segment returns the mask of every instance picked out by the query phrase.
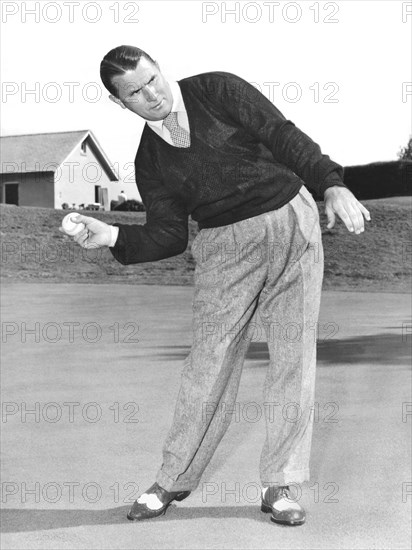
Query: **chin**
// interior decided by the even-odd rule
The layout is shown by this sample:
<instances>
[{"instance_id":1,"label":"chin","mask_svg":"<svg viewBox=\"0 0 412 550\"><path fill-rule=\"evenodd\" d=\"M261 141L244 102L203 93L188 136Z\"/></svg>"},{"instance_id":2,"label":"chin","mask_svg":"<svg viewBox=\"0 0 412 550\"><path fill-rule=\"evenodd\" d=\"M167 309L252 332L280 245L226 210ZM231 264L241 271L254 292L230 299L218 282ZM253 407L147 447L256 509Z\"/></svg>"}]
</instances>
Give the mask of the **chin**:
<instances>
[{"instance_id":1,"label":"chin","mask_svg":"<svg viewBox=\"0 0 412 550\"><path fill-rule=\"evenodd\" d=\"M162 120L169 114L171 109L170 106L164 106L156 115L156 120Z\"/></svg>"},{"instance_id":2,"label":"chin","mask_svg":"<svg viewBox=\"0 0 412 550\"><path fill-rule=\"evenodd\" d=\"M149 119L147 120L155 121L159 121L164 119L167 115L160 112L156 115L151 114Z\"/></svg>"}]
</instances>

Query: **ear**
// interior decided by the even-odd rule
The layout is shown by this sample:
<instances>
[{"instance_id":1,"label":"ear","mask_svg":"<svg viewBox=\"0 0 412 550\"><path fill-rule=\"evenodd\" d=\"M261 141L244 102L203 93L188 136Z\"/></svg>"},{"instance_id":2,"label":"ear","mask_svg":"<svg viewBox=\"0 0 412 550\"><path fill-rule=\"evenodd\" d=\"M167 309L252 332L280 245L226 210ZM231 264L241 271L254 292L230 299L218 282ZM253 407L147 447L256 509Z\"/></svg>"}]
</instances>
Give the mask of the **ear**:
<instances>
[{"instance_id":1,"label":"ear","mask_svg":"<svg viewBox=\"0 0 412 550\"><path fill-rule=\"evenodd\" d=\"M123 109L126 109L126 107L120 99L112 95L109 95L109 99L118 105Z\"/></svg>"}]
</instances>

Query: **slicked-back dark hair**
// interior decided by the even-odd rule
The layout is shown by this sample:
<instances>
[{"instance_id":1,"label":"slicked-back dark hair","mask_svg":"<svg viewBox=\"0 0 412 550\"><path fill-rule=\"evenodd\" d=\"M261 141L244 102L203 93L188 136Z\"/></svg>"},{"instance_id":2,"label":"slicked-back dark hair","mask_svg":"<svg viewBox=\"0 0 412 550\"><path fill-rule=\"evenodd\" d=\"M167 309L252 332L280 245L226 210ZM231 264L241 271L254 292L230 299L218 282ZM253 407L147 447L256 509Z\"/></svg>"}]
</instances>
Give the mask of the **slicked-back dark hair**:
<instances>
[{"instance_id":1,"label":"slicked-back dark hair","mask_svg":"<svg viewBox=\"0 0 412 550\"><path fill-rule=\"evenodd\" d=\"M139 48L133 46L123 45L113 49L106 54L100 64L100 76L104 85L109 92L116 97L118 97L118 92L117 88L113 83L113 77L125 74L128 70L135 70L141 58L143 57L154 64L156 63L149 54Z\"/></svg>"}]
</instances>

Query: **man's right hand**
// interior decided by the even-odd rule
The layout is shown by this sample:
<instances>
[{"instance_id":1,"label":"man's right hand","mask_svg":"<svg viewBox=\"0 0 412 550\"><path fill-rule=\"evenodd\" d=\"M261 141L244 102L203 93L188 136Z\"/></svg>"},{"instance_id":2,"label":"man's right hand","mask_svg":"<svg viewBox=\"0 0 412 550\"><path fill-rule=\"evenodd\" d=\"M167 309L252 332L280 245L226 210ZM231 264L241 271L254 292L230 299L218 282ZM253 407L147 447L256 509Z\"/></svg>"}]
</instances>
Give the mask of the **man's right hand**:
<instances>
[{"instance_id":1,"label":"man's right hand","mask_svg":"<svg viewBox=\"0 0 412 550\"><path fill-rule=\"evenodd\" d=\"M82 247L86 249L100 248L104 246L113 246L118 234L118 228L109 225L92 217L82 215L78 214L77 217L73 217L72 221L76 223L82 223L86 226L82 231L72 238ZM60 228L58 229L64 234L64 229Z\"/></svg>"}]
</instances>

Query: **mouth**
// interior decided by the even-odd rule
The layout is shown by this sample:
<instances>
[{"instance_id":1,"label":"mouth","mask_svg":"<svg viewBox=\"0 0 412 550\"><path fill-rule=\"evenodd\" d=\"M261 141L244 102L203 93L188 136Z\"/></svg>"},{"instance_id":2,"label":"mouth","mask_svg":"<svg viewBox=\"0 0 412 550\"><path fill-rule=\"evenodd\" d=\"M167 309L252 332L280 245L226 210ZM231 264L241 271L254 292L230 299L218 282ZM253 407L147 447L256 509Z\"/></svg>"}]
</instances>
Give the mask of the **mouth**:
<instances>
[{"instance_id":1,"label":"mouth","mask_svg":"<svg viewBox=\"0 0 412 550\"><path fill-rule=\"evenodd\" d=\"M152 110L156 110L161 109L159 108L163 105L164 99L162 99L159 103L152 107Z\"/></svg>"}]
</instances>

